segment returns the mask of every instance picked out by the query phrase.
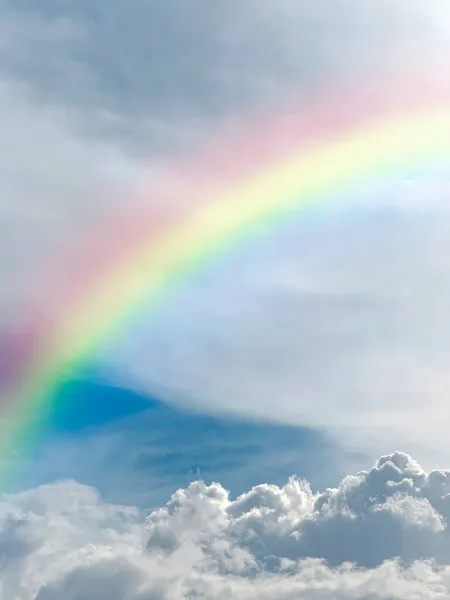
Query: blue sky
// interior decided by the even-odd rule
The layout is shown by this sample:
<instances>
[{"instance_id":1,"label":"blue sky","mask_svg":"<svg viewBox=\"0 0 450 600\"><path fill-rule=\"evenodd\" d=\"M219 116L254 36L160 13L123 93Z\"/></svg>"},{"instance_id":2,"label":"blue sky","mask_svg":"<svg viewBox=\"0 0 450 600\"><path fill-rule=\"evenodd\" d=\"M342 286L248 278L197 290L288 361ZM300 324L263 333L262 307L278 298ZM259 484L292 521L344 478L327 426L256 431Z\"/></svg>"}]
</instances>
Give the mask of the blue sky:
<instances>
[{"instance_id":1,"label":"blue sky","mask_svg":"<svg viewBox=\"0 0 450 600\"><path fill-rule=\"evenodd\" d=\"M52 412L43 428L41 440L32 446L30 459L25 466L12 466L9 490L18 489L69 478L97 487L107 501L150 507L155 507L167 500L174 491L199 478L208 482L221 481L235 496L262 482L262 474L281 486L292 474L309 479L314 487L336 484L343 473L343 466L362 464L366 457L345 453L323 432L303 427L273 424L256 420L207 415L169 406L158 399L106 384L92 377L65 383L57 393Z\"/></svg>"}]
</instances>

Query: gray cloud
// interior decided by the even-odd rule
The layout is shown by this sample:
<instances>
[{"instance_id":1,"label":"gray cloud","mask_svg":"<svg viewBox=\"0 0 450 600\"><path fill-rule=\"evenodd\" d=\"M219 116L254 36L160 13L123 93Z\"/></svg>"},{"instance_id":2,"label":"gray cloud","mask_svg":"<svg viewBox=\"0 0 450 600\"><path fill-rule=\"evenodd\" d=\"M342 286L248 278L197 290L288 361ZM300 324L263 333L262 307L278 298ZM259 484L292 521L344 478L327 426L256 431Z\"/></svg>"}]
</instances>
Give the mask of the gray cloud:
<instances>
[{"instance_id":1,"label":"gray cloud","mask_svg":"<svg viewBox=\"0 0 450 600\"><path fill-rule=\"evenodd\" d=\"M335 2L331 11L327 2L311 3L287 1L260 4L252 0L241 3L151 2L117 0L94 8L90 2L32 2L25 0L2 3L0 69L1 78L0 104L3 126L0 141L4 150L0 158L2 255L1 277L8 281L9 307L25 296L15 292L14 280L26 280L50 269L49 258L81 243L79 230L97 227L96 216L113 213L118 196L117 185L123 185L122 206L131 204L131 190L142 174L142 157L153 157L146 165L151 173L171 148L192 147L193 141L212 135L218 123L272 102L279 102L300 90L342 78L346 72L369 71L398 59L403 64L421 58L431 67L437 54L443 54L448 40L446 3L434 1L424 10L420 2L368 2L363 9L355 0ZM149 192L147 202L154 203L158 200Z\"/></svg>"},{"instance_id":2,"label":"gray cloud","mask_svg":"<svg viewBox=\"0 0 450 600\"><path fill-rule=\"evenodd\" d=\"M254 0L224 3L213 1L206 5L195 0L173 2L132 0L118 0L94 8L88 1L58 3L4 2L2 25L3 52L0 67L9 76L29 83L44 102L52 102L77 110L88 131L118 136L129 146L159 153L186 138L189 142L212 119L227 116L280 100L303 89L337 80L350 73L355 75L385 67L387 61L406 69L421 60L431 64L448 49L448 11L443 0L435 0L426 4L401 0L359 3L355 0L338 0L332 6L325 0L313 3L288 0L261 3Z\"/></svg>"}]
</instances>

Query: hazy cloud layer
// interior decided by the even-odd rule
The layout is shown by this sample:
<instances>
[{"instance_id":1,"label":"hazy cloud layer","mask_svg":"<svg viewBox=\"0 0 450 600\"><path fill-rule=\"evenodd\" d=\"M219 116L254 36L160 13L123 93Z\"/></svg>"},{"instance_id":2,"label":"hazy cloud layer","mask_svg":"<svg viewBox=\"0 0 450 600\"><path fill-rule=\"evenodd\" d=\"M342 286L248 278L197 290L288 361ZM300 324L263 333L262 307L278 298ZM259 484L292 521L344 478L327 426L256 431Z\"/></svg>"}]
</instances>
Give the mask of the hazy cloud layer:
<instances>
[{"instance_id":1,"label":"hazy cloud layer","mask_svg":"<svg viewBox=\"0 0 450 600\"><path fill-rule=\"evenodd\" d=\"M448 47L449 17L445 2L435 1L424 6L419 2L368 2L363 7L355 0L334 2L332 11L327 2L310 3L289 1L261 3L250 0L238 3L154 2L117 0L94 7L91 2L34 2L23 0L2 2L0 32L0 114L2 121L0 167L1 205L1 277L4 282L0 299L4 315L24 299L23 285L30 290L44 272L51 271L54 257L83 246L82 232L100 227L101 218L114 212L118 205L131 211L134 187L141 181L144 156L147 181L170 150L192 147L193 141L212 134L219 123L250 113L258 106L282 102L286 96L296 96L314 85L320 87L347 76L383 70L394 62L408 69L420 59L431 69ZM145 201L157 204L159 197L153 187Z\"/></svg>"},{"instance_id":2,"label":"hazy cloud layer","mask_svg":"<svg viewBox=\"0 0 450 600\"><path fill-rule=\"evenodd\" d=\"M436 193L435 184L423 183L411 188L402 183L370 194L365 208L331 208L305 218L272 234L194 280L192 285L171 297L156 319L139 314L124 341L106 353L118 377L146 389L165 390L167 399L211 411L242 413L272 420L329 428L348 442L382 448L384 443L410 448L426 461L439 461L444 468L450 459L446 449L448 422L446 407L450 390L447 365L450 324L447 308L450 301L449 274L450 231L448 225L448 185ZM418 197L425 207L413 207ZM383 206L391 201L397 208Z\"/></svg>"},{"instance_id":3,"label":"hazy cloud layer","mask_svg":"<svg viewBox=\"0 0 450 600\"><path fill-rule=\"evenodd\" d=\"M175 493L167 504L146 517L134 508L106 504L94 490L68 480L0 499L0 591L5 597L19 600L98 599L118 600L125 597L130 600L201 598L208 600L230 597L237 600L255 598L272 599L411 600L437 600L450 595L450 540L447 528L450 484L449 473L437 471L427 473L406 454L396 453L379 459L372 469L343 479L338 488L312 495L307 482L291 479L282 487L262 483L234 500L220 484L206 485L199 481Z\"/></svg>"},{"instance_id":4,"label":"hazy cloud layer","mask_svg":"<svg viewBox=\"0 0 450 600\"><path fill-rule=\"evenodd\" d=\"M11 369L11 358L25 351L15 337L35 315L32 292L37 289L51 307L59 289L42 289L41 280L66 253L84 248L83 234L101 229L102 219L116 210L132 207L134 188L158 175L162 163L175 152L212 135L214 128L260 108L349 77L395 69L437 68L449 50L450 16L447 1L349 1L325 2L288 1L211 3L121 0L105 3L8 0L2 3L0 25L0 148L0 244L1 310L0 371ZM385 212L385 220L354 223L351 212L333 228L333 214L309 238L308 250L294 245L264 262L250 265L251 277L239 264L222 288L202 298L203 289L179 310L141 342L132 336L116 359L126 364L132 386L169 387L169 395L214 410L239 410L267 418L349 429L367 441L367 427L381 430L394 443L417 441L424 454L446 456L441 446L447 430L448 367L448 233L440 199L448 200L447 170L430 185L413 186L413 193L397 187L378 191L385 207L397 203L399 194L425 207L423 213L411 215L406 201L398 214ZM157 203L160 196L150 192L144 202ZM405 410L416 415L406 422Z\"/></svg>"}]
</instances>

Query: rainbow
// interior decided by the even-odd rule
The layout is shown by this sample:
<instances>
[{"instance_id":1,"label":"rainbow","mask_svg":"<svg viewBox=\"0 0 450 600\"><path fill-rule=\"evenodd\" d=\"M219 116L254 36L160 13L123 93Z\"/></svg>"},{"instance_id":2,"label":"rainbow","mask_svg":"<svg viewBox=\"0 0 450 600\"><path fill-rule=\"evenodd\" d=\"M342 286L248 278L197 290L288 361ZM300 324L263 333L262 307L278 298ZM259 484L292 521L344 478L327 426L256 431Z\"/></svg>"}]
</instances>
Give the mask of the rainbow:
<instances>
[{"instance_id":1,"label":"rainbow","mask_svg":"<svg viewBox=\"0 0 450 600\"><path fill-rule=\"evenodd\" d=\"M177 190L167 203L153 203L151 209L129 215L121 215L103 226L101 240L86 237L84 251L65 263L66 274L55 275L52 287L56 297L49 305L47 319L42 319L37 331L37 342L24 363L18 382L6 391L12 399L7 429L2 430L1 451L3 455L26 447L38 432L38 423L51 404L54 390L65 377L103 344L112 344L126 328L130 318L145 304L146 311L156 311L172 289L189 279L201 266L237 249L253 232L287 218L294 219L315 205L330 201L347 190L394 176L412 176L425 166L450 161L450 86L443 77L425 77L400 78L324 92L295 106L286 106L270 119L263 115L235 133L224 133L221 140L169 168L168 181L177 181ZM94 258L86 264L86 256Z\"/></svg>"}]
</instances>

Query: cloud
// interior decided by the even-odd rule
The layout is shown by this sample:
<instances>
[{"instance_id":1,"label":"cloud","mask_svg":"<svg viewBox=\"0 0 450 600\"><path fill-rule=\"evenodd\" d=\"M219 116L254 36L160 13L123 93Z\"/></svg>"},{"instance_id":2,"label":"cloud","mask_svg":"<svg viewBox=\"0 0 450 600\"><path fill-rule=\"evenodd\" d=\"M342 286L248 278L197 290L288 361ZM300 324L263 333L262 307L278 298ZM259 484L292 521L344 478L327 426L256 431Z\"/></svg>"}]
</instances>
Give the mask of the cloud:
<instances>
[{"instance_id":1,"label":"cloud","mask_svg":"<svg viewBox=\"0 0 450 600\"><path fill-rule=\"evenodd\" d=\"M433 558L448 562L450 549L446 525L448 516L450 483L448 473L434 472L428 475L407 455L398 452L381 458L370 471L344 478L337 489L331 489L316 495L312 494L308 484L292 478L283 488L266 484L258 485L232 502L219 484L206 487L201 483L194 483L186 490L177 492L167 506L152 514L149 521L151 525L148 544L151 549L171 553L182 544L182 540L193 539L198 543L213 547L220 531L240 548L249 552L258 563L272 570L280 557L295 560L311 557L324 559L335 568L348 561L367 568L375 568L387 560L399 557L408 563L414 560Z\"/></svg>"},{"instance_id":2,"label":"cloud","mask_svg":"<svg viewBox=\"0 0 450 600\"><path fill-rule=\"evenodd\" d=\"M5 51L1 53L0 68L8 76L28 83L41 100L76 110L86 130L121 139L125 146L157 155L185 140L188 144L216 119L241 114L255 107L281 101L287 95L346 76L370 72L396 62L406 69L420 60L430 66L449 49L448 26L450 18L445 0L433 0L425 7L419 0L369 1L362 6L357 0L338 0L332 7L324 0L311 4L305 1L281 0L262 4L254 0L225 3L216 0L202 6L195 0L167 2L160 0L150 2L117 0L95 9L85 0L60 4L45 1L37 5L30 0L18 3L8 0L2 7L1 40Z\"/></svg>"},{"instance_id":3,"label":"cloud","mask_svg":"<svg viewBox=\"0 0 450 600\"><path fill-rule=\"evenodd\" d=\"M363 10L356 0L338 2L331 12L327 2L310 3L287 0L263 5L252 0L237 4L214 2L200 8L196 1L170 3L116 0L94 10L90 2L11 2L2 3L0 69L0 112L3 124L0 141L5 153L1 154L1 254L0 275L8 284L1 305L5 320L22 305L30 288L38 286L41 274L52 271L52 261L69 247L75 253L83 244L81 231L98 229L101 218L132 204L133 191L141 181L143 163L146 159L146 180L175 149L192 147L199 140L212 135L219 123L253 111L257 106L282 102L285 97L355 72L383 67L395 57L402 61L423 58L430 67L447 46L447 3L436 0L423 9L421 2L369 2ZM149 189L146 203L158 202Z\"/></svg>"},{"instance_id":4,"label":"cloud","mask_svg":"<svg viewBox=\"0 0 450 600\"><path fill-rule=\"evenodd\" d=\"M0 298L2 324L14 322L10 315L18 313L21 306L27 306L29 295L36 291L48 272L54 269L61 257L75 252L87 229L92 228L99 218L109 214L119 202L114 200L120 188L131 188L138 179L138 167L126 159L117 146L96 140L87 140L78 133L69 116L56 107L45 107L36 103L27 87L5 80L0 83L0 112L3 124L0 134L1 149L0 176L2 195L0 202L1 219L0 254L0 272L3 283ZM22 307L22 321L28 317Z\"/></svg>"},{"instance_id":5,"label":"cloud","mask_svg":"<svg viewBox=\"0 0 450 600\"><path fill-rule=\"evenodd\" d=\"M287 0L264 4L251 0L239 3L212 2L200 7L196 1L166 3L116 0L94 10L88 1L63 3L8 0L2 4L0 68L0 112L3 124L0 141L4 151L1 157L1 255L0 275L8 284L8 299L1 303L4 316L26 297L21 282L50 271L52 259L70 246L74 252L82 243L80 231L99 227L100 218L132 203L133 190L142 181L142 161L146 159L147 179L176 148L191 149L195 142L214 134L218 124L272 102L279 103L287 96L343 78L345 74L383 68L398 58L403 66L423 59L430 70L448 46L448 8L444 0L428 3L425 11L421 2L369 2L363 7L355 0L337 2L331 11L327 2L310 3ZM158 202L149 189L146 203Z\"/></svg>"},{"instance_id":6,"label":"cloud","mask_svg":"<svg viewBox=\"0 0 450 600\"><path fill-rule=\"evenodd\" d=\"M105 503L95 490L71 481L64 481L12 495L3 494L0 500L0 590L5 597L21 600L88 600L128 598L132 600L200 598L216 600L226 597L245 600L256 597L265 599L374 600L441 599L450 593L450 539L447 526L450 508L450 473L436 471L427 473L407 455L397 452L382 457L371 469L343 479L337 488L313 494L307 482L291 478L283 487L267 484L258 485L235 499L219 484L205 485L201 480L177 491L166 505L146 516L136 509Z\"/></svg>"}]
</instances>

